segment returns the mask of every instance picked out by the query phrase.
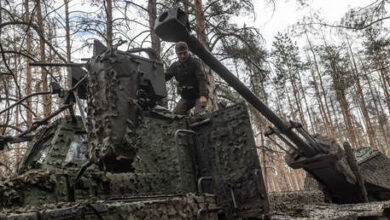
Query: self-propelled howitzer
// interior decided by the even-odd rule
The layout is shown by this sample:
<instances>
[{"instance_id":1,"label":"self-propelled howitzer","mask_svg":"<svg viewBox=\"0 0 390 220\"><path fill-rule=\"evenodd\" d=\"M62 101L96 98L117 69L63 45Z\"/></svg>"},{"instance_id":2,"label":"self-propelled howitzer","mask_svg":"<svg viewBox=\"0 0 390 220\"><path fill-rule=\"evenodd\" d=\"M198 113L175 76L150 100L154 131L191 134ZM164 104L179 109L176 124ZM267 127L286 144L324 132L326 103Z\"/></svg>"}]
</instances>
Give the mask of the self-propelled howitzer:
<instances>
[{"instance_id":1,"label":"self-propelled howitzer","mask_svg":"<svg viewBox=\"0 0 390 220\"><path fill-rule=\"evenodd\" d=\"M314 137L304 130L300 123L284 121L271 110L253 93L238 79L202 45L198 39L189 33L189 25L187 16L180 8L173 8L160 15L156 22L155 29L156 34L163 40L171 42L183 41L187 43L191 51L201 59L255 108L274 125L265 135L269 137L277 144L271 136L275 135L290 147L287 153L286 160L289 165L294 168L303 168L324 186L324 190L332 202L339 203L355 203L367 201L367 199L378 200L389 199L388 192L390 192L390 176L387 172L381 179L388 184L381 184L373 178L363 178L365 170L359 171L359 161L356 161L348 143L344 143L345 152L336 142L320 137ZM368 191L368 199L366 191Z\"/></svg>"},{"instance_id":2,"label":"self-propelled howitzer","mask_svg":"<svg viewBox=\"0 0 390 220\"><path fill-rule=\"evenodd\" d=\"M154 56L142 57L132 54L138 50L121 51L116 47L107 48L95 41L93 57L83 64L52 64L48 65L72 66L72 77L76 80L71 89L63 89L53 83L51 93L63 98L64 104L56 113L69 108L70 115L44 125L45 119L21 134L24 139L30 139L26 152L17 169L17 174L0 182L0 219L182 219L269 219L292 219L305 217L309 219L356 219L360 217L389 216L390 200L374 204L366 203L349 206L345 205L324 204L323 194L317 191L306 192L266 193L257 151L246 105L241 103L224 108L216 112L187 117L174 114L156 103L166 95L163 65ZM317 155L328 155L311 149L311 144L306 145L316 154L311 157L298 150L297 157L292 153L290 166L302 161L308 166L307 170L313 169L313 162L321 166L325 163ZM371 168L366 161L376 160L388 167L384 162L390 161L377 153L368 155L365 151L359 151L359 168L366 170ZM77 97L88 100L88 113L85 118L75 115L73 106ZM373 191L381 186L386 187L386 182L371 184L381 169L376 169L369 182L366 175L366 185L370 195L378 198ZM0 136L0 145L23 140L19 137L13 138ZM338 148L331 143L322 145L333 155ZM290 125L299 131L299 125L286 123L288 129ZM342 164L339 159L332 164ZM315 140L322 144L327 140ZM271 130L279 135L278 129ZM85 67L84 72L79 66Z\"/></svg>"},{"instance_id":3,"label":"self-propelled howitzer","mask_svg":"<svg viewBox=\"0 0 390 220\"><path fill-rule=\"evenodd\" d=\"M54 64L40 63L35 65L72 67L71 72L76 84L70 89L63 89L57 84L52 84L51 94L57 94L65 103L59 110L69 109L70 115L47 124L40 123L23 133L32 135L25 154L18 165L17 174L0 182L0 219L216 219L264 219L269 212L269 205L246 105L242 103L224 108L219 111L190 117L174 114L165 108L156 105L166 94L163 64L152 56L146 57L136 56L133 52L141 50L122 51L114 46L107 48L95 40L93 56L85 64ZM79 98L87 98L87 114L76 116L73 106ZM20 139L0 136L0 146ZM81 89L83 81L86 87ZM80 111L85 109L81 104ZM57 203L63 204L58 208ZM18 211L7 211L13 209Z\"/></svg>"}]
</instances>

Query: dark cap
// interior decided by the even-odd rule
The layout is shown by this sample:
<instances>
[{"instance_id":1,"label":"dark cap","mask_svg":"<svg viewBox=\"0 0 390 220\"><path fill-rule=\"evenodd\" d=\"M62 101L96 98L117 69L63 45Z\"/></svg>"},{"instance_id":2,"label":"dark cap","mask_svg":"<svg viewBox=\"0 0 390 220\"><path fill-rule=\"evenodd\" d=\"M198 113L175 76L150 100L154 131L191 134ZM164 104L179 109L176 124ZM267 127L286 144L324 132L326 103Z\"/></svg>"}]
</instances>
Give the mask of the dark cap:
<instances>
[{"instance_id":1,"label":"dark cap","mask_svg":"<svg viewBox=\"0 0 390 220\"><path fill-rule=\"evenodd\" d=\"M177 42L175 46L175 49L176 53L183 51L188 50L188 46L185 42L181 41L182 42Z\"/></svg>"}]
</instances>

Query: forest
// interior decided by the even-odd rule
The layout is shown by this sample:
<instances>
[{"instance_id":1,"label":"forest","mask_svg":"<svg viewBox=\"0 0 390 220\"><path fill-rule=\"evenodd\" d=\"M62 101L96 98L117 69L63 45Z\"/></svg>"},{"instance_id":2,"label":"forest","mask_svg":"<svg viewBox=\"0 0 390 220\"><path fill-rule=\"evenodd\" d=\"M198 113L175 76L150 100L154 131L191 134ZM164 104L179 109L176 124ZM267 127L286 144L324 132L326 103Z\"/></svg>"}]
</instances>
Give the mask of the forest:
<instances>
[{"instance_id":1,"label":"forest","mask_svg":"<svg viewBox=\"0 0 390 220\"><path fill-rule=\"evenodd\" d=\"M61 0L0 0L0 137L18 136L29 130L30 126L61 108L62 102L58 96L49 94L49 83L56 82L64 88L71 88L70 69L61 67L33 67L29 63L82 63L92 55L92 45L95 38L109 47L116 46L124 50L149 47L155 50L159 60L167 67L176 59L172 43L162 42L152 30L160 12L175 5L180 6L189 16L191 27L200 42L277 114L284 119L299 122L312 134L328 136L340 142L347 141L355 148L362 146L370 146L390 156L390 63L389 0L373 0L368 4L345 11L344 16L336 23L327 22L320 13L314 12L303 17L286 31L278 33L270 43L265 41L260 30L255 24L256 15L255 0L115 0ZM296 190L303 188L305 171L290 169L284 161L284 152L263 135L270 124L255 108L249 107L252 126L255 133L256 143L266 185L268 191ZM237 93L205 65L209 86L208 111L216 111L220 103L228 105L244 101ZM14 174L16 167L26 148L26 142L8 143L0 153L0 177L4 178ZM168 96L165 105L172 110L179 99L175 86L175 81L167 82ZM284 5L284 1L262 0L269 5L265 10L276 10ZM296 0L295 4L301 8L310 8L315 0ZM20 99L35 93L43 94L29 98L10 110L5 110ZM65 111L45 122L50 122L69 113Z\"/></svg>"}]
</instances>

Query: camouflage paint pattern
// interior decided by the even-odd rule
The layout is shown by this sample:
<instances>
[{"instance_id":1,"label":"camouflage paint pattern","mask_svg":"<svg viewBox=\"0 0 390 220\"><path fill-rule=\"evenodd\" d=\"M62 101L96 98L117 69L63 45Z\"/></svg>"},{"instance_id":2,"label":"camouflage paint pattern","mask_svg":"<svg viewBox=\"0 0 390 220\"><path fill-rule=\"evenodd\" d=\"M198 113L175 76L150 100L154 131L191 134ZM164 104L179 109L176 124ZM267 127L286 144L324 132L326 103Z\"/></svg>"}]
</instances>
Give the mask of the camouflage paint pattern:
<instances>
[{"instance_id":1,"label":"camouflage paint pattern","mask_svg":"<svg viewBox=\"0 0 390 220\"><path fill-rule=\"evenodd\" d=\"M36 134L33 140L29 144L25 155L19 164L18 173L20 174L32 168L41 168L60 169L68 164L63 163L68 151L70 145L75 138L76 135L84 135L86 134L81 118L77 117L65 116L67 117L57 120L48 126L41 128Z\"/></svg>"},{"instance_id":2,"label":"camouflage paint pattern","mask_svg":"<svg viewBox=\"0 0 390 220\"><path fill-rule=\"evenodd\" d=\"M390 159L385 155L376 149L369 147L360 148L355 151L355 156L360 169L361 174L364 178L366 187L370 197L369 199L372 201L379 200L379 201L386 200L390 200L390 173L389 169L390 165Z\"/></svg>"},{"instance_id":3,"label":"camouflage paint pattern","mask_svg":"<svg viewBox=\"0 0 390 220\"><path fill-rule=\"evenodd\" d=\"M367 219L384 220L390 218L390 201L376 202L353 204L341 204L327 203L325 202L323 192L319 191L293 191L289 192L275 192L269 193L270 206L271 210L270 215L270 220L347 220L358 220Z\"/></svg>"},{"instance_id":4,"label":"camouflage paint pattern","mask_svg":"<svg viewBox=\"0 0 390 220\"><path fill-rule=\"evenodd\" d=\"M131 165L135 156L138 143L138 138L136 129L139 125L141 115L137 106L136 97L138 86L138 82L137 63L133 61L130 57L122 54L118 54L118 50L108 50L93 59L88 67L89 74L88 97L88 141L89 155L91 162L98 164L104 170L115 172L124 172L134 170ZM128 68L128 64L132 64L131 68Z\"/></svg>"},{"instance_id":5,"label":"camouflage paint pattern","mask_svg":"<svg viewBox=\"0 0 390 220\"><path fill-rule=\"evenodd\" d=\"M136 131L142 120L143 111L147 111L155 105L157 101L163 98L167 95L162 62L137 56L127 52L120 51L115 47L108 49L96 42L95 43L96 51L93 58L88 63L87 68L89 73L88 96L88 140L90 161L98 165L101 169L116 173L133 171L132 163L134 159L137 149L141 146L139 142L139 136Z\"/></svg>"},{"instance_id":6,"label":"camouflage paint pattern","mask_svg":"<svg viewBox=\"0 0 390 220\"><path fill-rule=\"evenodd\" d=\"M204 125L199 128L193 128L198 134L202 134L203 129L207 134L206 139L201 135L197 135L197 151L198 153L197 158L206 158L210 157L209 153L211 150L212 160L212 171L210 172L213 180L213 191L216 196L216 201L219 206L223 207L229 219L258 217L259 218L268 212L268 200L262 175L253 134L246 105L241 103L210 114L210 123ZM207 169L207 163L199 167L200 170Z\"/></svg>"},{"instance_id":7,"label":"camouflage paint pattern","mask_svg":"<svg viewBox=\"0 0 390 220\"><path fill-rule=\"evenodd\" d=\"M136 178L133 185L138 193L153 194L161 194L180 193L195 192L196 190L193 162L191 159L191 147L188 142L187 136L179 136L175 141L175 132L180 129L186 128L186 119L165 119L148 117L144 117L143 123L140 127L137 132L140 138L140 146L137 150L137 155L133 165L135 169L133 178ZM120 178L126 183L129 178L128 174L112 174L108 175L113 178Z\"/></svg>"},{"instance_id":8,"label":"camouflage paint pattern","mask_svg":"<svg viewBox=\"0 0 390 220\"><path fill-rule=\"evenodd\" d=\"M206 210L216 208L213 196L197 196L193 194L189 194L182 196L171 196L147 198L133 199L118 201L113 200L109 201L95 201L87 200L74 203L62 203L55 206L51 205L43 206L40 211L36 211L36 207L32 207L24 209L13 210L13 213L0 213L0 219L19 220L27 220L76 219L83 219L92 220L96 219L115 220L152 220L156 219L167 220L180 220L195 219L199 210L204 210L199 215L202 219L217 220L217 213L205 211Z\"/></svg>"}]
</instances>

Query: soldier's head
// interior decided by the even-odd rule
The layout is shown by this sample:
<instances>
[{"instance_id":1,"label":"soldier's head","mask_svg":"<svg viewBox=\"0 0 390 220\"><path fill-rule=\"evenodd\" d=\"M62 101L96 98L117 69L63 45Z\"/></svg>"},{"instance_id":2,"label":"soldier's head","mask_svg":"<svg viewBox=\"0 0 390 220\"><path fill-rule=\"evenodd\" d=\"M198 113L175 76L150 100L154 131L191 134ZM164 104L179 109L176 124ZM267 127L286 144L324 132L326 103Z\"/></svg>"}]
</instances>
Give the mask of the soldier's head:
<instances>
[{"instance_id":1,"label":"soldier's head","mask_svg":"<svg viewBox=\"0 0 390 220\"><path fill-rule=\"evenodd\" d=\"M188 46L185 42L179 42L177 43L176 43L175 47L175 51L177 55L179 60L183 62L184 61L186 61L189 57L190 56Z\"/></svg>"}]
</instances>

